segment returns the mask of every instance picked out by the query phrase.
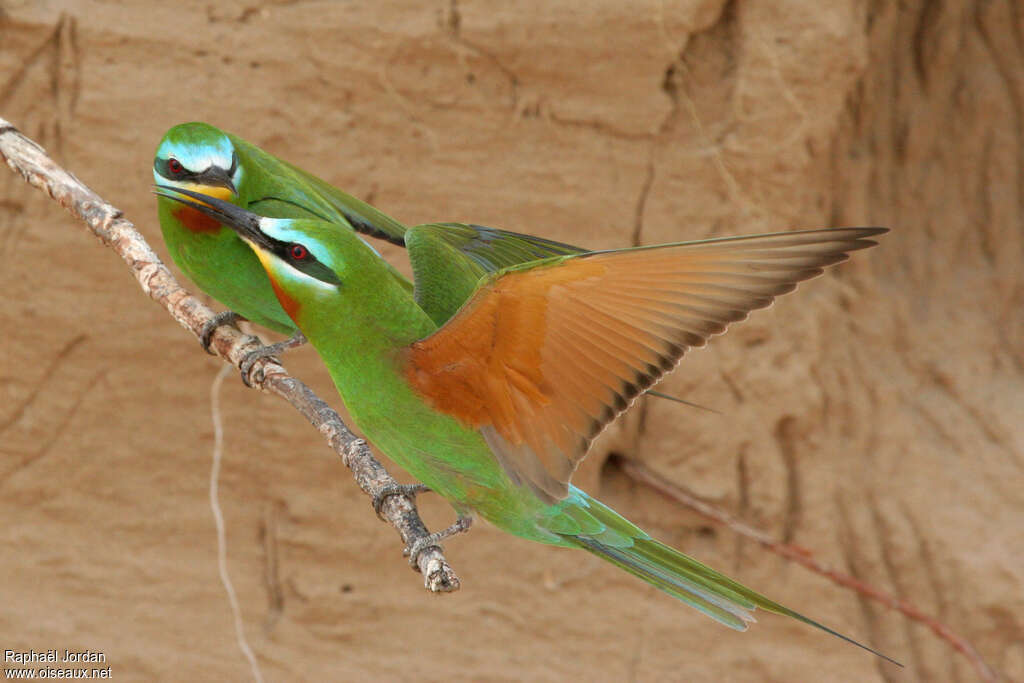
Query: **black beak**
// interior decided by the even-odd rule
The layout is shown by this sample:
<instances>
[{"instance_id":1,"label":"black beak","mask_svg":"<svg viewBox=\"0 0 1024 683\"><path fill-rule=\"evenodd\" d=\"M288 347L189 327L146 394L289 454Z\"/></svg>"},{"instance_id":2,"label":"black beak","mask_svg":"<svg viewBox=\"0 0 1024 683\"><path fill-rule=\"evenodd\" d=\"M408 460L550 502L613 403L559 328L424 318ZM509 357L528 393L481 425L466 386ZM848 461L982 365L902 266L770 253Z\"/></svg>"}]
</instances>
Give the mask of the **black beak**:
<instances>
[{"instance_id":1,"label":"black beak","mask_svg":"<svg viewBox=\"0 0 1024 683\"><path fill-rule=\"evenodd\" d=\"M237 166L237 157L235 157L231 168L226 170L217 167L213 167L199 174L195 178L195 182L214 186L221 186L230 190L234 196L238 196L238 192L233 183L232 177Z\"/></svg>"},{"instance_id":2,"label":"black beak","mask_svg":"<svg viewBox=\"0 0 1024 683\"><path fill-rule=\"evenodd\" d=\"M230 190L234 196L238 197L238 191L234 184L232 179L238 167L238 155L233 153L232 158L232 166L224 173L224 177L222 179L224 186Z\"/></svg>"},{"instance_id":3,"label":"black beak","mask_svg":"<svg viewBox=\"0 0 1024 683\"><path fill-rule=\"evenodd\" d=\"M236 231L242 238L268 249L273 249L273 242L260 228L260 216L215 197L181 188L156 184L154 194L180 203L201 212Z\"/></svg>"}]
</instances>

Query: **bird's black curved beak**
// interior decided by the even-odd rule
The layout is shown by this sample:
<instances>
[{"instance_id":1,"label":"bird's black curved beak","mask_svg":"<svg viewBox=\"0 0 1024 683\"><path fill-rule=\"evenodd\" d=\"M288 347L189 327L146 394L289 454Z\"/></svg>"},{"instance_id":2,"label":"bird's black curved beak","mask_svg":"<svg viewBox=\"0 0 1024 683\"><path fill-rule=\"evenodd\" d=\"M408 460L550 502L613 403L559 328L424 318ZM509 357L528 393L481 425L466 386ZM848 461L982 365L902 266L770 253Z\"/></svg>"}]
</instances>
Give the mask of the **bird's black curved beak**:
<instances>
[{"instance_id":1,"label":"bird's black curved beak","mask_svg":"<svg viewBox=\"0 0 1024 683\"><path fill-rule=\"evenodd\" d=\"M167 185L155 185L154 194L172 200L199 211L237 232L242 238L266 248L273 248L272 240L260 229L261 216L248 211L233 204L205 194Z\"/></svg>"}]
</instances>

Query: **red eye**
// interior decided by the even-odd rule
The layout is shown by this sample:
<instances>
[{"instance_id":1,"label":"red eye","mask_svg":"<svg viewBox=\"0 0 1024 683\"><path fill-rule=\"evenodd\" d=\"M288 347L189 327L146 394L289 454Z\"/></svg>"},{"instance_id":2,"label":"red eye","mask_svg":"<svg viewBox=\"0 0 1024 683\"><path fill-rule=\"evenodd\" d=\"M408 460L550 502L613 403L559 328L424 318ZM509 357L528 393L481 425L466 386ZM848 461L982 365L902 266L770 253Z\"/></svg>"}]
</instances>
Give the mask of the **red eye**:
<instances>
[{"instance_id":1,"label":"red eye","mask_svg":"<svg viewBox=\"0 0 1024 683\"><path fill-rule=\"evenodd\" d=\"M181 163L176 159L170 158L167 163L167 167L171 173L177 175L183 172L184 169Z\"/></svg>"},{"instance_id":2,"label":"red eye","mask_svg":"<svg viewBox=\"0 0 1024 683\"><path fill-rule=\"evenodd\" d=\"M290 254L293 259L298 261L305 260L308 256L308 250L303 245L299 244L293 244L290 248Z\"/></svg>"}]
</instances>

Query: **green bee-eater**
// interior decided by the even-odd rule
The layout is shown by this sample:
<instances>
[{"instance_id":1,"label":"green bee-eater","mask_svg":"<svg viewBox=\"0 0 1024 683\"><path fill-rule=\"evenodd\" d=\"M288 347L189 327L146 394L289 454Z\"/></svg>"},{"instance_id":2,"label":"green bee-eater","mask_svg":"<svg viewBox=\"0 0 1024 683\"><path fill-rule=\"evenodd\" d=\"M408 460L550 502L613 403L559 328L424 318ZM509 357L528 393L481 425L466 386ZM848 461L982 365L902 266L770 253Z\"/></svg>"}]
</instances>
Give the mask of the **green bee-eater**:
<instances>
[{"instance_id":1,"label":"green bee-eater","mask_svg":"<svg viewBox=\"0 0 1024 683\"><path fill-rule=\"evenodd\" d=\"M529 235L469 224L441 223L418 226L412 231L372 206L241 139L206 123L192 122L174 126L163 136L156 153L153 170L156 183L197 192L230 202L262 216L281 218L315 218L334 225L334 232L358 232L409 248L416 283L415 296L420 307L440 326L466 302L481 277L500 268L557 255L584 253L585 249ZM208 348L209 338L216 326L236 315L290 336L298 329L280 305L259 262L234 231L198 211L161 197L157 203L163 237L175 264L201 288L231 310L218 316L203 332L203 346ZM298 337L255 353L248 362L303 341ZM396 270L382 261L395 281L411 292L413 286ZM654 392L658 396L695 406L681 399Z\"/></svg>"},{"instance_id":2,"label":"green bee-eater","mask_svg":"<svg viewBox=\"0 0 1024 683\"><path fill-rule=\"evenodd\" d=\"M570 484L570 478L594 438L641 393L674 368L687 348L704 345L708 338L833 264L846 259L849 252L875 245L868 238L886 232L876 228L817 230L709 240L562 256L505 268L484 279L463 307L441 327L355 233L341 233L323 221L265 218L201 194L160 186L157 191L234 229L263 266L282 307L321 355L355 424L378 449L455 506L461 522L409 550L413 554L454 530L464 530L474 512L509 533L539 542L587 550L737 630L746 630L756 606L797 619L864 647L655 540L613 510ZM408 248L415 249L417 227L407 233Z\"/></svg>"}]
</instances>

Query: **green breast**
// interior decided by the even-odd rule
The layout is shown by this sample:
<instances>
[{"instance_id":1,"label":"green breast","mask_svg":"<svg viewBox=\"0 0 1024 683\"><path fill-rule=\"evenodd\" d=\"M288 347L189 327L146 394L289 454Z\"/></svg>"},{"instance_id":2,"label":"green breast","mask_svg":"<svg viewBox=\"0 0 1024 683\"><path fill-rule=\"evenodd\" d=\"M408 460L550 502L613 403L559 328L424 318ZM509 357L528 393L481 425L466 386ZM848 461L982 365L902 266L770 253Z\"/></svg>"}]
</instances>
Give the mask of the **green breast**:
<instances>
[{"instance_id":1,"label":"green breast","mask_svg":"<svg viewBox=\"0 0 1024 683\"><path fill-rule=\"evenodd\" d=\"M554 536L538 528L536 521L548 507L527 488L515 484L500 466L479 432L428 405L405 380L394 357L351 353L350 348L367 349L368 345L360 342L339 344L337 334L325 338L306 332L323 357L354 424L373 446L435 492L450 501L456 509L465 512L474 511L509 533L547 543L558 542Z\"/></svg>"},{"instance_id":2,"label":"green breast","mask_svg":"<svg viewBox=\"0 0 1024 683\"><path fill-rule=\"evenodd\" d=\"M283 334L293 334L297 328L279 304L263 268L249 247L231 230L211 222L201 223L185 212L199 213L167 199L158 199L158 210L163 237L174 262L199 288L225 306L251 321Z\"/></svg>"}]
</instances>

